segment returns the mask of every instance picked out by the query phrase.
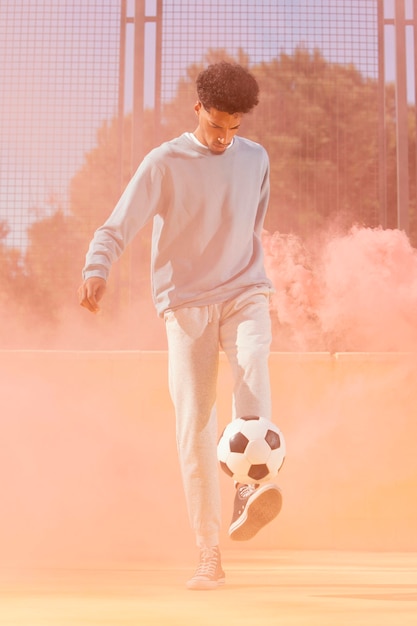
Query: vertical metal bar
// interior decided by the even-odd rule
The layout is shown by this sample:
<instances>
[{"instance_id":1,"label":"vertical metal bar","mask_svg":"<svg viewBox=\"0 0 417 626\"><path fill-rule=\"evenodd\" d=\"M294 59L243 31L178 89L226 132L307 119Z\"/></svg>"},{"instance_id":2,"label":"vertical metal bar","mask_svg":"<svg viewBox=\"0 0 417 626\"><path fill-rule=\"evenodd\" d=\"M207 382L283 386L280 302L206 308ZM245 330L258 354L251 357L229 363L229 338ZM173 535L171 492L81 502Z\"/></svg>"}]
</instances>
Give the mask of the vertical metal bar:
<instances>
[{"instance_id":1,"label":"vertical metal bar","mask_svg":"<svg viewBox=\"0 0 417 626\"><path fill-rule=\"evenodd\" d=\"M416 130L417 128L417 0L413 0L413 35L414 57L414 105L415 125ZM415 207L417 207L417 140L415 137L415 156L416 162L414 176L415 174L415 198L414 196Z\"/></svg>"},{"instance_id":2,"label":"vertical metal bar","mask_svg":"<svg viewBox=\"0 0 417 626\"><path fill-rule=\"evenodd\" d=\"M118 105L118 148L119 170L119 183L120 191L122 191L123 183L123 165L124 143L124 134L123 130L124 124L125 88L126 60L126 35L127 7L126 0L121 0L120 23L120 41L119 64L119 82Z\"/></svg>"},{"instance_id":3,"label":"vertical metal bar","mask_svg":"<svg viewBox=\"0 0 417 626\"><path fill-rule=\"evenodd\" d=\"M125 80L126 58L126 35L127 7L126 0L121 0L120 5L120 10L119 61L119 73L118 96L117 127L118 127L117 140L117 152L119 187L119 194L121 194L123 187L123 165L124 143L124 134L123 130L124 122L124 102ZM119 312L121 306L122 286L122 281L121 264L116 264L114 271L114 288L116 307Z\"/></svg>"},{"instance_id":4,"label":"vertical metal bar","mask_svg":"<svg viewBox=\"0 0 417 626\"><path fill-rule=\"evenodd\" d=\"M385 89L385 47L384 24L384 0L377 0L378 6L377 5L378 12L377 16L378 24L378 173L379 195L379 223L383 228L387 228L387 193L386 184L387 176L386 153L386 126L385 122L386 114Z\"/></svg>"},{"instance_id":5,"label":"vertical metal bar","mask_svg":"<svg viewBox=\"0 0 417 626\"><path fill-rule=\"evenodd\" d=\"M396 59L396 124L397 148L397 227L408 234L409 230L409 183L408 160L408 133L406 75L406 39L405 16L405 0L396 0L395 5L395 37Z\"/></svg>"},{"instance_id":6,"label":"vertical metal bar","mask_svg":"<svg viewBox=\"0 0 417 626\"><path fill-rule=\"evenodd\" d=\"M156 39L155 44L156 48L155 53L155 110L154 112L155 116L155 142L160 144L161 112L161 91L162 69L162 31L163 9L163 0L157 0L156 25Z\"/></svg>"},{"instance_id":7,"label":"vertical metal bar","mask_svg":"<svg viewBox=\"0 0 417 626\"><path fill-rule=\"evenodd\" d=\"M134 33L134 67L133 90L133 109L132 132L132 170L135 171L139 164L142 156L141 151L141 137L144 124L144 54L145 28L145 0L135 0Z\"/></svg>"}]
</instances>

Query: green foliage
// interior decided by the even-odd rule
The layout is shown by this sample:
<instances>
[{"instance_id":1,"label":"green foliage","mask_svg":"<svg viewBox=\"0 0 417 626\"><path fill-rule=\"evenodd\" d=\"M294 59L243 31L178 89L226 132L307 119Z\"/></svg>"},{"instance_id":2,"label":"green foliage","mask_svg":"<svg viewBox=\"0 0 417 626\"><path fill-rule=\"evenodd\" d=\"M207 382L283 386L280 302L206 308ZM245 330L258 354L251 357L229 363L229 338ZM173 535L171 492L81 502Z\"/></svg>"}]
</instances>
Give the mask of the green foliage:
<instances>
[{"instance_id":1,"label":"green foliage","mask_svg":"<svg viewBox=\"0 0 417 626\"><path fill-rule=\"evenodd\" d=\"M51 322L58 321L60 311L65 304L70 292L74 293L80 281L80 263L82 263L82 257L79 233L74 228L74 220L70 216L66 216L60 210L41 221L32 224L29 230L29 243L25 258L25 265L30 283L37 286L32 295L32 306L39 316Z\"/></svg>"},{"instance_id":2,"label":"green foliage","mask_svg":"<svg viewBox=\"0 0 417 626\"><path fill-rule=\"evenodd\" d=\"M259 106L245 118L241 132L246 136L263 144L268 151L271 163L271 201L266 226L270 231L291 232L303 237L309 237L332 221L349 226L355 222L369 227L381 224L378 178L378 86L375 80L365 79L355 67L329 63L316 51L312 53L300 47L293 55L282 54L271 62L258 64L251 68L260 85L261 97ZM248 59L241 53L239 59L232 59L225 52L216 50L209 54L200 65L190 66L186 77L179 82L177 96L163 107L163 138L167 139L193 127L190 111L195 98L194 85L197 74L206 64L220 59L233 60L248 64Z\"/></svg>"},{"instance_id":3,"label":"green foliage","mask_svg":"<svg viewBox=\"0 0 417 626\"><path fill-rule=\"evenodd\" d=\"M11 248L6 244L6 240L9 230L6 222L0 222L0 311L2 314L7 311L12 307L14 308L14 314L26 306L25 297L29 283L24 272L21 253L17 249Z\"/></svg>"},{"instance_id":4,"label":"green foliage","mask_svg":"<svg viewBox=\"0 0 417 626\"><path fill-rule=\"evenodd\" d=\"M8 227L4 222L0 222L0 313L2 322L0 326L0 346L5 347L14 347L18 344L21 332L17 330L17 323L29 314L34 312L33 305L34 285L25 271L25 267L21 251L10 247L6 243L6 238L8 234Z\"/></svg>"},{"instance_id":5,"label":"green foliage","mask_svg":"<svg viewBox=\"0 0 417 626\"><path fill-rule=\"evenodd\" d=\"M356 68L327 62L319 52L298 48L293 55L281 54L277 59L250 67L260 83L261 95L259 106L244 118L241 131L243 135L263 144L269 152L271 167L271 202L266 227L270 232L291 233L303 239L310 239L330 224L337 222L347 228L354 224L372 227L380 225L378 170L378 86L375 80L364 78ZM0 270L1 283L0 304L5 306L11 298L20 307L29 308L41 318L56 322L65 303L73 302L87 247L95 229L106 219L133 173L132 135L139 144L141 158L156 144L197 126L193 106L196 100L195 80L199 71L209 63L224 59L249 65L249 60L241 50L234 60L223 50L213 50L198 64L191 65L184 77L180 79L175 96L170 102L163 103L160 120L153 111L145 111L140 138L132 127L131 115L106 121L97 133L97 145L85 155L84 163L70 183L70 213L64 214L60 208L30 227L28 247L25 256L1 244L7 233L0 224ZM149 282L150 229L144 229L117 268L117 285L108 295L113 309L130 301L132 289L143 293L143 285ZM392 85L386 89L386 111L387 227L395 227L396 186L395 153L395 101ZM417 229L414 207L410 222L414 233ZM410 137L414 135L414 119L410 114ZM415 156L410 147L410 163L415 169Z\"/></svg>"}]
</instances>

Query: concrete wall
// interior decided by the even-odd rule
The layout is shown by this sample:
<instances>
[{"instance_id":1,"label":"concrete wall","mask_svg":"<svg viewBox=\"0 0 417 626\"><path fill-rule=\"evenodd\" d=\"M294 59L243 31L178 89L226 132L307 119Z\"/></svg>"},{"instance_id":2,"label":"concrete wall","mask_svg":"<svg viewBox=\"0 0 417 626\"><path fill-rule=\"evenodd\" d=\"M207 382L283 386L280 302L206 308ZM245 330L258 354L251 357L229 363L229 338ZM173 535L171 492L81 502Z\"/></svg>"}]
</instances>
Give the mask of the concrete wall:
<instances>
[{"instance_id":1,"label":"concrete wall","mask_svg":"<svg viewBox=\"0 0 417 626\"><path fill-rule=\"evenodd\" d=\"M176 457L174 416L167 388L167 357L165 352L106 352L0 351L0 553L3 564L82 564L102 562L122 563L183 557L194 552L194 541L188 526ZM270 363L273 392L274 419L286 436L288 455L278 478L285 499L281 515L246 546L258 549L319 549L417 551L417 419L417 355L392 353L370 354L272 353ZM218 396L219 431L229 421L231 380L226 360L221 356ZM229 549L243 546L229 541L226 531L232 514L233 484L223 472L220 476L224 509L223 544Z\"/></svg>"}]
</instances>

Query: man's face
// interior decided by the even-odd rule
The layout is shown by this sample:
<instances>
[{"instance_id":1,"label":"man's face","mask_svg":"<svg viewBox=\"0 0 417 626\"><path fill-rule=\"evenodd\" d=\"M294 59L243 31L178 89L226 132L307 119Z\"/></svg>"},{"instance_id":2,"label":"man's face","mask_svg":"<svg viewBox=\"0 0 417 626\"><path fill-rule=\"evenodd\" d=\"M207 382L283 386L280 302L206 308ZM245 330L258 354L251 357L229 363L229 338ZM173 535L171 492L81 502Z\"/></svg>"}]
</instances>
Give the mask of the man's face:
<instances>
[{"instance_id":1,"label":"man's face","mask_svg":"<svg viewBox=\"0 0 417 626\"><path fill-rule=\"evenodd\" d=\"M201 102L197 102L194 108L198 117L198 126L194 133L196 137L201 143L209 148L212 153L217 154L223 154L232 141L239 128L243 114L239 113L231 114L212 108L208 111L205 109Z\"/></svg>"}]
</instances>

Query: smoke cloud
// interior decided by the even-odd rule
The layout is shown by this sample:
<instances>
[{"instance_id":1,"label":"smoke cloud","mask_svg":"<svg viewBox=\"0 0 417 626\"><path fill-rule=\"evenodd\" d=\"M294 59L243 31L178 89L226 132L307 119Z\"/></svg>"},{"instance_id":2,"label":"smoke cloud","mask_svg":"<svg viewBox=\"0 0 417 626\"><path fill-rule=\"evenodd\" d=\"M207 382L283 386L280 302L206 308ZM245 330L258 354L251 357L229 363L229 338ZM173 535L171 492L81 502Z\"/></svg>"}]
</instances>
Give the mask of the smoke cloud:
<instances>
[{"instance_id":1,"label":"smoke cloud","mask_svg":"<svg viewBox=\"0 0 417 626\"><path fill-rule=\"evenodd\" d=\"M266 266L277 291L272 299L272 311L275 322L276 335L275 342L276 349L307 351L328 351L332 352L351 351L367 352L378 351L410 351L417 345L417 321L414 313L417 305L417 252L411 245L405 233L401 231L353 227L347 234L332 237L324 236L310 249L299 239L293 235L265 234Z\"/></svg>"},{"instance_id":2,"label":"smoke cloud","mask_svg":"<svg viewBox=\"0 0 417 626\"><path fill-rule=\"evenodd\" d=\"M415 361L409 356L404 362L400 353L416 351L417 255L403 231L354 227L348 233L323 235L319 241L305 243L293 235L264 233L267 270L276 288L270 305L274 324L274 350L271 361L275 420L286 436L288 454L278 481L284 486L284 508L278 522L253 543L253 547L279 547L284 548L321 547L332 538L334 546L372 548L388 545L398 549L413 547L417 512L409 504L415 496L417 468L411 442L415 441ZM186 516L175 448L175 423L167 382L164 329L150 302L135 302L116 319L104 307L101 315L95 317L79 306L75 295L56 333L45 327L33 327L30 310L22 320L4 312L3 329L8 328L0 354L0 441L0 497L3 512L0 521L0 552L4 564L122 562L194 555L195 546ZM230 374L224 362L219 377L219 431L231 417ZM223 541L229 546L226 531L233 498L233 488L222 475L221 482L225 500ZM387 521L384 503L388 496L392 507ZM129 341L139 327L141 340ZM378 534L372 515L378 514ZM399 358L385 359L387 352Z\"/></svg>"}]
</instances>

